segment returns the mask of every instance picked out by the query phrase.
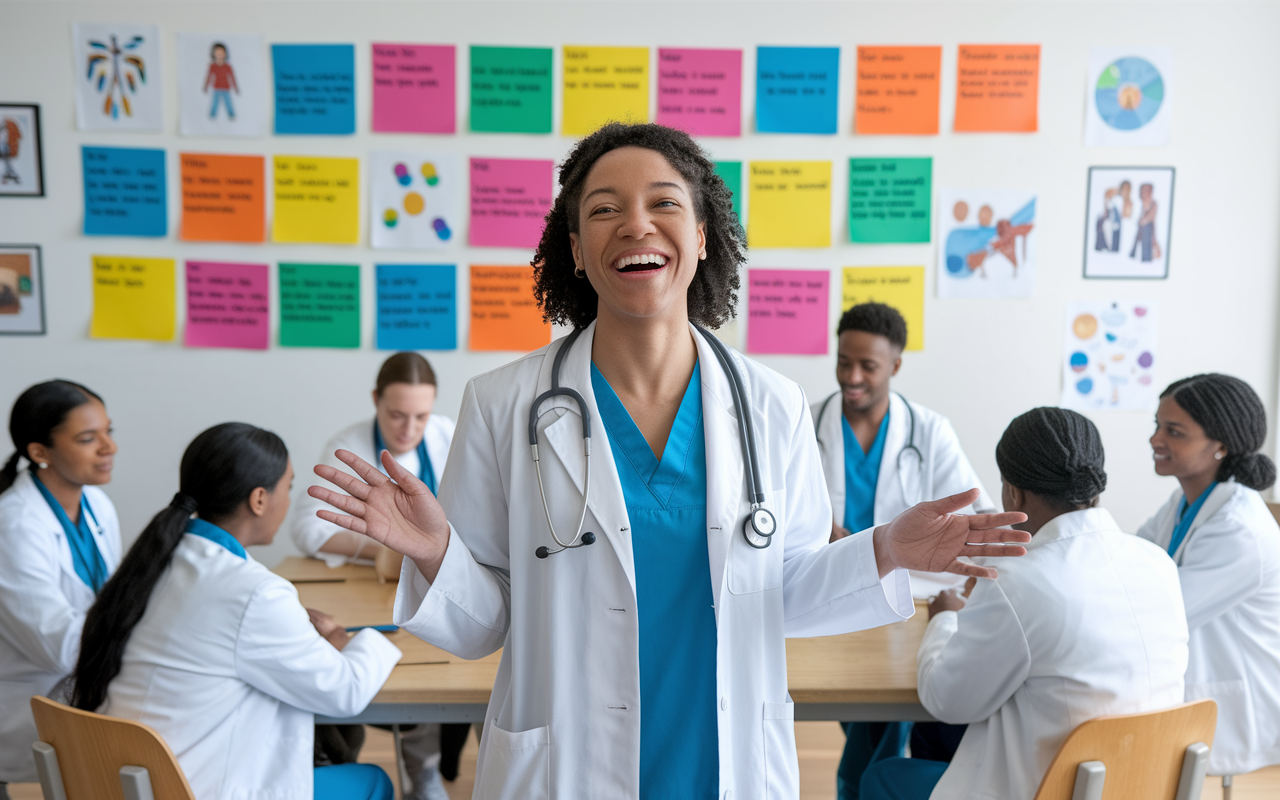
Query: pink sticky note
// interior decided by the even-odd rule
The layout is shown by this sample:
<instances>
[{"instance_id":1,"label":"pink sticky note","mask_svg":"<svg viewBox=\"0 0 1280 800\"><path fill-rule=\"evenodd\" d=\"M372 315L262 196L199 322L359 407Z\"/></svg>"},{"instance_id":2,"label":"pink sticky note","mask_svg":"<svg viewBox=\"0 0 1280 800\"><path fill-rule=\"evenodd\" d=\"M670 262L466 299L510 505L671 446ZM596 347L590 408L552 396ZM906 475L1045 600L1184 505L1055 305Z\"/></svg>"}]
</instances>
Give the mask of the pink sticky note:
<instances>
[{"instance_id":1,"label":"pink sticky note","mask_svg":"<svg viewBox=\"0 0 1280 800\"><path fill-rule=\"evenodd\" d=\"M436 45L373 43L372 48L373 92L373 119L372 128L373 132L455 133L455 94L455 47L451 45Z\"/></svg>"},{"instance_id":2,"label":"pink sticky note","mask_svg":"<svg viewBox=\"0 0 1280 800\"><path fill-rule=\"evenodd\" d=\"M213 347L255 349L267 349L269 339L268 266L264 264L222 263L186 261L187 321L185 332L185 345L189 347Z\"/></svg>"},{"instance_id":3,"label":"pink sticky note","mask_svg":"<svg viewBox=\"0 0 1280 800\"><path fill-rule=\"evenodd\" d=\"M741 130L742 50L727 50L659 48L658 108L656 123L686 131L692 135L709 136L740 136Z\"/></svg>"},{"instance_id":4,"label":"pink sticky note","mask_svg":"<svg viewBox=\"0 0 1280 800\"><path fill-rule=\"evenodd\" d=\"M552 204L554 162L550 160L535 160L472 158L470 162L471 188L470 244L474 246L536 247L541 237L545 218Z\"/></svg>"},{"instance_id":5,"label":"pink sticky note","mask_svg":"<svg viewBox=\"0 0 1280 800\"><path fill-rule=\"evenodd\" d=\"M827 354L828 348L829 272L820 270L786 270L752 269L748 272L749 289L748 302L748 352L766 354Z\"/></svg>"}]
</instances>

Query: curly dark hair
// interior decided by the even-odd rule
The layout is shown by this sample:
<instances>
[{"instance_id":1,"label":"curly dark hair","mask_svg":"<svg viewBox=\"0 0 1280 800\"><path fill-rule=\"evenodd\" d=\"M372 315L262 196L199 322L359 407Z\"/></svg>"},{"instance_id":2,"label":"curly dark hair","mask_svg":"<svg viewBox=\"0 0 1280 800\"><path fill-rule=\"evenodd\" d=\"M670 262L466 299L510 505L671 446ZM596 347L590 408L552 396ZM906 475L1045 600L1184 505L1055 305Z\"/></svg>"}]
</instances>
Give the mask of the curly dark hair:
<instances>
[{"instance_id":1,"label":"curly dark hair","mask_svg":"<svg viewBox=\"0 0 1280 800\"><path fill-rule=\"evenodd\" d=\"M702 148L685 132L658 125L609 123L579 142L560 167L561 190L545 221L544 230L533 260L536 299L546 321L584 328L597 317L598 296L589 280L577 278L569 234L579 231L578 209L586 177L599 158L615 149L631 146L652 150L662 155L687 182L692 193L696 218L706 228L706 258L699 264L687 296L689 320L715 330L735 316L740 267L747 261L745 234L732 205L732 195Z\"/></svg>"},{"instance_id":2,"label":"curly dark hair","mask_svg":"<svg viewBox=\"0 0 1280 800\"><path fill-rule=\"evenodd\" d=\"M899 311L883 303L868 302L851 306L842 316L837 326L837 337L847 331L861 331L885 337L898 350L904 349L908 339L907 323Z\"/></svg>"}]
</instances>

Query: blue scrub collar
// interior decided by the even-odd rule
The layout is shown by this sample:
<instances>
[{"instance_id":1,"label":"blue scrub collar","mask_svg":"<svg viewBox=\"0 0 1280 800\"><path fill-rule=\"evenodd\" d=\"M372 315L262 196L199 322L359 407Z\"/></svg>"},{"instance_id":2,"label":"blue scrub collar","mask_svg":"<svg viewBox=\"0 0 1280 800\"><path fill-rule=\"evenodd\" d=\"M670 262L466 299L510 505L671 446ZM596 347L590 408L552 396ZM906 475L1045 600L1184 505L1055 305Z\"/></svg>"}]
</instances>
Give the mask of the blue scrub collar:
<instances>
[{"instance_id":1,"label":"blue scrub collar","mask_svg":"<svg viewBox=\"0 0 1280 800\"><path fill-rule=\"evenodd\" d=\"M198 518L192 518L186 523L185 532L204 538L221 546L235 555L242 559L246 559L246 552L241 543L225 530L205 520Z\"/></svg>"}]
</instances>

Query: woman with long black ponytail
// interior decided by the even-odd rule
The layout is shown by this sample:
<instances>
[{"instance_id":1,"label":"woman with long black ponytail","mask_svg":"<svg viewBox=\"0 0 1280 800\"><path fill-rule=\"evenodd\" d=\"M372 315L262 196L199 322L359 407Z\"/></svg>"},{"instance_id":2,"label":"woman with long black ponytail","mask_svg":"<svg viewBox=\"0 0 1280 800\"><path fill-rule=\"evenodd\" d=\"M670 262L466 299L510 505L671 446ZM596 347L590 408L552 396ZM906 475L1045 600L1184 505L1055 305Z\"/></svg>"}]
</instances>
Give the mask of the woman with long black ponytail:
<instances>
[{"instance_id":1,"label":"woman with long black ponytail","mask_svg":"<svg viewBox=\"0 0 1280 800\"><path fill-rule=\"evenodd\" d=\"M86 612L120 559L120 530L114 506L99 487L110 482L116 448L103 399L87 388L71 381L55 380L30 386L15 400L8 425L15 449L0 469L0 798L7 798L6 783L37 780L30 748L37 735L29 704L32 696L46 694L74 668Z\"/></svg>"},{"instance_id":2,"label":"woman with long black ponytail","mask_svg":"<svg viewBox=\"0 0 1280 800\"><path fill-rule=\"evenodd\" d=\"M1176 381L1162 393L1156 416L1156 430L1150 440L1157 475L1176 477L1179 485L1165 504L1137 533L1163 547L1178 567L1190 633L1190 659L1186 679L1186 699L1213 698L1218 704L1217 730L1209 760L1209 774L1229 776L1280 763L1280 529L1260 493L1274 485L1277 474L1273 460L1259 451L1266 439L1266 413L1261 399L1245 381L1224 374L1202 374Z\"/></svg>"},{"instance_id":3,"label":"woman with long black ponytail","mask_svg":"<svg viewBox=\"0 0 1280 800\"><path fill-rule=\"evenodd\" d=\"M314 797L350 800L391 800L391 782L377 766L351 764L312 768L314 714L342 717L358 714L373 698L400 657L400 651L378 632L366 629L351 637L327 615L302 608L294 587L247 555L246 546L269 544L286 515L293 472L284 443L272 432L241 423L225 423L202 432L188 447L181 460L179 493L149 522L88 614L71 698L75 707L144 722L158 731L175 753L198 800L310 800Z\"/></svg>"}]
</instances>

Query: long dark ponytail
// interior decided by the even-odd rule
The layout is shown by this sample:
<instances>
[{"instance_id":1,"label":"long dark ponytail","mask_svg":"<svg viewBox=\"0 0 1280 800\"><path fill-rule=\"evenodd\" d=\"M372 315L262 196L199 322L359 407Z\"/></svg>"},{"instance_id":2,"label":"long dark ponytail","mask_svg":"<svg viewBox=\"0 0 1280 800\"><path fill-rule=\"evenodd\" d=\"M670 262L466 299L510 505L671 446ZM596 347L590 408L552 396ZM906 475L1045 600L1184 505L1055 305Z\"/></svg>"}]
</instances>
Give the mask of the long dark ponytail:
<instances>
[{"instance_id":1,"label":"long dark ponytail","mask_svg":"<svg viewBox=\"0 0 1280 800\"><path fill-rule=\"evenodd\" d=\"M1227 448L1227 456L1220 462L1215 479L1222 482L1233 478L1247 487L1261 492L1275 484L1277 473L1276 464L1267 456L1258 451L1266 438L1266 418L1265 407L1255 391L1244 381L1226 374L1210 373L1182 379L1173 383L1161 395L1161 399L1169 397L1201 426L1209 439L1220 442Z\"/></svg>"},{"instance_id":2,"label":"long dark ponytail","mask_svg":"<svg viewBox=\"0 0 1280 800\"><path fill-rule=\"evenodd\" d=\"M65 380L52 380L31 386L18 397L12 409L9 424L9 431L16 450L0 469L0 492L7 490L18 477L20 460L27 457L29 444L52 445L51 432L64 423L71 411L93 400L103 402L100 396L81 384Z\"/></svg>"},{"instance_id":3,"label":"long dark ponytail","mask_svg":"<svg viewBox=\"0 0 1280 800\"><path fill-rule=\"evenodd\" d=\"M108 686L121 670L123 653L132 632L144 614L153 589L170 564L173 554L184 534L186 523L194 512L214 525L232 515L258 486L273 490L287 469L288 453L283 441L274 433L244 423L222 423L199 434L186 449L180 466L180 489L168 506L155 515L124 558L118 570L105 585L87 615L74 680L72 706L94 712L106 699Z\"/></svg>"}]
</instances>

